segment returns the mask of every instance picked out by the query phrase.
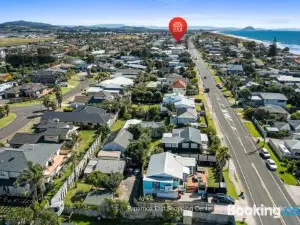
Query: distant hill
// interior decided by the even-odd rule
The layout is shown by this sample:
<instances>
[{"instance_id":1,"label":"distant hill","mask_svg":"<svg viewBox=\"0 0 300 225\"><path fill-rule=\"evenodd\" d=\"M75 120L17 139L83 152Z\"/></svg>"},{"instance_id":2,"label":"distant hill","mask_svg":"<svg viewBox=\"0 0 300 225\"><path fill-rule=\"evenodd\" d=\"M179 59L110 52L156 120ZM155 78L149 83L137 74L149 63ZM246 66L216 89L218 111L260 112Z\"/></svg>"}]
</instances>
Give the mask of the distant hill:
<instances>
[{"instance_id":1,"label":"distant hill","mask_svg":"<svg viewBox=\"0 0 300 225\"><path fill-rule=\"evenodd\" d=\"M0 23L0 28L22 28L39 29L47 29L57 27L50 24L35 22L30 22L21 20L19 21L6 22L1 24Z\"/></svg>"},{"instance_id":2,"label":"distant hill","mask_svg":"<svg viewBox=\"0 0 300 225\"><path fill-rule=\"evenodd\" d=\"M127 25L121 24L99 24L95 25L91 25L94 27L105 28L118 28L126 26Z\"/></svg>"},{"instance_id":3,"label":"distant hill","mask_svg":"<svg viewBox=\"0 0 300 225\"><path fill-rule=\"evenodd\" d=\"M241 30L248 31L252 31L257 30L255 28L251 26L248 26L244 28Z\"/></svg>"}]
</instances>

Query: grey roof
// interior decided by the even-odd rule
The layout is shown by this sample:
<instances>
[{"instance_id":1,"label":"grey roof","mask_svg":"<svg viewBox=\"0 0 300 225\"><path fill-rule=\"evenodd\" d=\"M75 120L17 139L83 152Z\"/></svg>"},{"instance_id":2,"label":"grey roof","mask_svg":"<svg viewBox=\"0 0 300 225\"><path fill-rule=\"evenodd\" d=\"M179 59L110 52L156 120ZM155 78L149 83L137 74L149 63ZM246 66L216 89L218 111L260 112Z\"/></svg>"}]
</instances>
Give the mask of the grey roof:
<instances>
[{"instance_id":1,"label":"grey roof","mask_svg":"<svg viewBox=\"0 0 300 225\"><path fill-rule=\"evenodd\" d=\"M112 159L113 160L107 159L98 159L98 162L95 168L95 171L99 171L103 173L114 173L118 172L123 173L126 165L126 162L124 160L120 160Z\"/></svg>"},{"instance_id":2,"label":"grey roof","mask_svg":"<svg viewBox=\"0 0 300 225\"><path fill-rule=\"evenodd\" d=\"M173 129L172 133L172 137L168 137L164 136L162 139L161 143L177 143L188 142L190 141L196 143L201 144L201 134L200 130L197 129L192 127L185 127L187 128L177 129Z\"/></svg>"},{"instance_id":3,"label":"grey roof","mask_svg":"<svg viewBox=\"0 0 300 225\"><path fill-rule=\"evenodd\" d=\"M36 133L38 134L32 133L16 133L9 142L10 145L14 145L15 144L19 145L24 144L35 144L39 142L43 135L42 133Z\"/></svg>"},{"instance_id":4,"label":"grey roof","mask_svg":"<svg viewBox=\"0 0 300 225\"><path fill-rule=\"evenodd\" d=\"M274 127L278 128L278 130L289 130L290 132L290 125L288 123L284 122L274 122Z\"/></svg>"},{"instance_id":5,"label":"grey roof","mask_svg":"<svg viewBox=\"0 0 300 225\"><path fill-rule=\"evenodd\" d=\"M61 135L65 135L69 132L69 128L48 128L43 134L44 136L48 136Z\"/></svg>"},{"instance_id":6,"label":"grey roof","mask_svg":"<svg viewBox=\"0 0 300 225\"><path fill-rule=\"evenodd\" d=\"M289 139L285 140L284 141L285 145L288 149L292 150L293 149L300 149L300 141L295 139L287 140Z\"/></svg>"},{"instance_id":7,"label":"grey roof","mask_svg":"<svg viewBox=\"0 0 300 225\"><path fill-rule=\"evenodd\" d=\"M299 129L300 129L300 120L287 120L287 121L294 130Z\"/></svg>"},{"instance_id":8,"label":"grey roof","mask_svg":"<svg viewBox=\"0 0 300 225\"><path fill-rule=\"evenodd\" d=\"M76 111L70 112L45 112L42 117L41 120L43 121L47 121L52 120L56 118L60 120L58 121L65 122L75 122L99 124L102 123L107 123L110 119L113 116L110 114L106 114L106 110L96 107L88 106L82 109L77 109Z\"/></svg>"},{"instance_id":9,"label":"grey roof","mask_svg":"<svg viewBox=\"0 0 300 225\"><path fill-rule=\"evenodd\" d=\"M176 158L174 154L167 152L163 152L165 153L156 154L151 156L148 166L148 168L146 176L149 177L159 177L161 176L166 177L166 175L170 175L169 176L178 178L183 179L183 171L184 167L180 162L176 160Z\"/></svg>"},{"instance_id":10,"label":"grey roof","mask_svg":"<svg viewBox=\"0 0 300 225\"><path fill-rule=\"evenodd\" d=\"M1 171L14 172L21 172L28 167L27 166L28 161L31 161L36 164L37 163L43 165L44 165L55 152L60 149L61 145L59 144L24 144L21 148L17 149L8 148L0 149L0 169Z\"/></svg>"},{"instance_id":11,"label":"grey roof","mask_svg":"<svg viewBox=\"0 0 300 225\"><path fill-rule=\"evenodd\" d=\"M179 118L197 118L198 116L197 112L195 108L181 108L177 109L177 114Z\"/></svg>"},{"instance_id":12,"label":"grey roof","mask_svg":"<svg viewBox=\"0 0 300 225\"><path fill-rule=\"evenodd\" d=\"M120 129L120 130L113 132L110 134L105 144L106 145L111 143L115 143L125 148L129 145L131 139L133 139L133 135L128 131L124 129Z\"/></svg>"},{"instance_id":13,"label":"grey roof","mask_svg":"<svg viewBox=\"0 0 300 225\"><path fill-rule=\"evenodd\" d=\"M146 121L144 121L140 123L141 127L146 128L153 128L151 129L155 128L153 129L161 127L165 124L162 122L156 122L152 121L148 122Z\"/></svg>"},{"instance_id":14,"label":"grey roof","mask_svg":"<svg viewBox=\"0 0 300 225\"><path fill-rule=\"evenodd\" d=\"M254 92L253 91L252 96L260 96L262 99L267 100L288 100L284 94L278 93L262 92Z\"/></svg>"},{"instance_id":15,"label":"grey roof","mask_svg":"<svg viewBox=\"0 0 300 225\"><path fill-rule=\"evenodd\" d=\"M88 96L82 95L80 96L75 96L74 100L72 101L75 103L87 103L91 100L92 96Z\"/></svg>"},{"instance_id":16,"label":"grey roof","mask_svg":"<svg viewBox=\"0 0 300 225\"><path fill-rule=\"evenodd\" d=\"M259 107L259 108L269 112L272 113L279 114L283 114L287 115L289 114L285 109L280 106L276 105L267 104L264 106Z\"/></svg>"},{"instance_id":17,"label":"grey roof","mask_svg":"<svg viewBox=\"0 0 300 225\"><path fill-rule=\"evenodd\" d=\"M227 70L239 71L243 71L243 66L242 65L230 64L227 66Z\"/></svg>"},{"instance_id":18,"label":"grey roof","mask_svg":"<svg viewBox=\"0 0 300 225\"><path fill-rule=\"evenodd\" d=\"M41 123L35 128L41 129L56 128L66 128L73 129L73 125L70 125L64 122L47 121L46 121L41 121Z\"/></svg>"}]
</instances>

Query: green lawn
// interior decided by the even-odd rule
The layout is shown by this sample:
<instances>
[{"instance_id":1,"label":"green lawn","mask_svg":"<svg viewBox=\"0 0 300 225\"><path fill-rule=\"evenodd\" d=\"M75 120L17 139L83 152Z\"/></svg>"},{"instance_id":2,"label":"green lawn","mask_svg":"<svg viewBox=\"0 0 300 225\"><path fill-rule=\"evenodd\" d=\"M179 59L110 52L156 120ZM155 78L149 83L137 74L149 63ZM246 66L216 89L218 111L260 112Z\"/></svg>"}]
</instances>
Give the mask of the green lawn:
<instances>
[{"instance_id":1,"label":"green lawn","mask_svg":"<svg viewBox=\"0 0 300 225\"><path fill-rule=\"evenodd\" d=\"M247 225L247 223L246 222L236 221L236 225Z\"/></svg>"},{"instance_id":2,"label":"green lawn","mask_svg":"<svg viewBox=\"0 0 300 225\"><path fill-rule=\"evenodd\" d=\"M111 131L116 131L122 128L126 122L127 121L121 120L120 119L116 121L111 129Z\"/></svg>"},{"instance_id":3,"label":"green lawn","mask_svg":"<svg viewBox=\"0 0 300 225\"><path fill-rule=\"evenodd\" d=\"M0 128L2 128L6 126L10 123L14 121L16 117L16 114L12 113L9 113L9 115L4 117L0 119Z\"/></svg>"},{"instance_id":4,"label":"green lawn","mask_svg":"<svg viewBox=\"0 0 300 225\"><path fill-rule=\"evenodd\" d=\"M283 164L277 157L276 155L272 150L268 144L266 144L263 147L263 142L262 142L258 145L261 147L262 147L266 148L269 152L270 154L270 158L274 160L277 165L278 169L277 168L276 172L280 178L285 184L292 185L297 185L298 182L297 181L293 175L287 172L286 173L286 168ZM280 171L285 171L282 175L280 172Z\"/></svg>"},{"instance_id":5,"label":"green lawn","mask_svg":"<svg viewBox=\"0 0 300 225\"><path fill-rule=\"evenodd\" d=\"M208 187L219 187L218 181L217 183L214 178L214 174L211 167L209 167L208 170Z\"/></svg>"},{"instance_id":6,"label":"green lawn","mask_svg":"<svg viewBox=\"0 0 300 225\"><path fill-rule=\"evenodd\" d=\"M82 139L77 148L76 151L80 153L85 153L90 146L93 142L95 138L95 132L97 131L93 130L81 130L80 133L81 139Z\"/></svg>"},{"instance_id":7,"label":"green lawn","mask_svg":"<svg viewBox=\"0 0 300 225\"><path fill-rule=\"evenodd\" d=\"M254 124L250 121L247 121L243 123L245 124L245 125L249 131L251 135L251 136L256 137L261 137L260 133L259 132L256 128Z\"/></svg>"},{"instance_id":8,"label":"green lawn","mask_svg":"<svg viewBox=\"0 0 300 225\"><path fill-rule=\"evenodd\" d=\"M19 107L27 107L35 105L42 104L42 98L38 99L33 99L35 100L21 102L9 104L11 108L12 107L14 108ZM49 93L51 94L48 94L51 100L55 99L55 94L53 93Z\"/></svg>"},{"instance_id":9,"label":"green lawn","mask_svg":"<svg viewBox=\"0 0 300 225\"><path fill-rule=\"evenodd\" d=\"M231 180L229 176L229 172L227 168L226 170L224 170L223 174L225 181L227 189L227 195L228 195L234 198L235 199L239 199L239 198L234 185Z\"/></svg>"},{"instance_id":10,"label":"green lawn","mask_svg":"<svg viewBox=\"0 0 300 225\"><path fill-rule=\"evenodd\" d=\"M162 139L156 139L158 140L153 140L150 144L150 150L154 149L154 148L160 144L161 140Z\"/></svg>"},{"instance_id":11,"label":"green lawn","mask_svg":"<svg viewBox=\"0 0 300 225\"><path fill-rule=\"evenodd\" d=\"M205 123L209 126L207 127L211 127L215 129L216 129L214 122L210 113L207 109L206 111L206 119L207 123Z\"/></svg>"},{"instance_id":12,"label":"green lawn","mask_svg":"<svg viewBox=\"0 0 300 225\"><path fill-rule=\"evenodd\" d=\"M209 70L211 74L212 76L213 74L213 77L216 83L222 83L221 79L220 78L220 77L215 75L215 71L214 70L210 68Z\"/></svg>"},{"instance_id":13,"label":"green lawn","mask_svg":"<svg viewBox=\"0 0 300 225\"><path fill-rule=\"evenodd\" d=\"M28 43L42 42L52 40L54 40L54 38L1 38L0 41L0 47L11 46L15 45L30 44Z\"/></svg>"},{"instance_id":14,"label":"green lawn","mask_svg":"<svg viewBox=\"0 0 300 225\"><path fill-rule=\"evenodd\" d=\"M206 121L204 116L200 116L200 122L204 124L206 124Z\"/></svg>"},{"instance_id":15,"label":"green lawn","mask_svg":"<svg viewBox=\"0 0 300 225\"><path fill-rule=\"evenodd\" d=\"M69 80L68 81L68 87L61 87L62 93L63 94L67 93L69 91L74 88L80 83L78 79L79 79L78 76L74 75L76 76L74 76Z\"/></svg>"},{"instance_id":16,"label":"green lawn","mask_svg":"<svg viewBox=\"0 0 300 225\"><path fill-rule=\"evenodd\" d=\"M88 193L91 189L91 185L83 183L78 183L77 186L77 190L74 185L73 185L72 189L69 190L66 195L64 199L64 201L65 205L69 205L69 206L73 203L80 200L81 199L83 199L79 196L84 193Z\"/></svg>"}]
</instances>

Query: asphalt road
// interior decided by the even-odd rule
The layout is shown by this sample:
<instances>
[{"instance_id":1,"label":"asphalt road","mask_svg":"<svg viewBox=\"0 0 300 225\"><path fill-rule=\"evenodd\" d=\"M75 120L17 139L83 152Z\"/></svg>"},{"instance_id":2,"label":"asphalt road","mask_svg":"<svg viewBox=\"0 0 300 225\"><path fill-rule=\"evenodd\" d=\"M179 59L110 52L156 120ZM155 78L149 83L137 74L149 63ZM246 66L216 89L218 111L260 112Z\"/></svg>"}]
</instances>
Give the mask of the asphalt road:
<instances>
[{"instance_id":1,"label":"asphalt road","mask_svg":"<svg viewBox=\"0 0 300 225\"><path fill-rule=\"evenodd\" d=\"M265 163L260 157L257 152L250 155L246 154L255 151L257 147L249 133L234 111L230 106L223 94L216 86L216 84L213 78L194 46L190 38L189 41L189 51L193 58L198 58L195 61L197 68L204 85L211 89L207 96L211 102L213 113L217 117L219 125L221 129L227 144L230 149L232 158L234 162L242 182L247 200L250 206L254 205L259 206L262 204L266 207L286 207L295 206L295 204L285 189L282 182L275 172L271 172L266 168ZM300 225L300 218L295 216L283 217L276 219L270 216L256 216L255 219L257 224L268 225ZM203 79L205 75L207 78Z\"/></svg>"},{"instance_id":2,"label":"asphalt road","mask_svg":"<svg viewBox=\"0 0 300 225\"><path fill-rule=\"evenodd\" d=\"M0 130L0 140L1 140L5 139L18 131L27 125L33 118L41 115L42 111L47 109L41 104L37 105L35 105L27 107L11 108L11 112L15 113L17 117L16 118L16 119L5 127L1 129ZM79 93L89 85L88 81L86 80L82 80L76 87L72 89L68 92L63 95L63 97L64 101Z\"/></svg>"}]
</instances>

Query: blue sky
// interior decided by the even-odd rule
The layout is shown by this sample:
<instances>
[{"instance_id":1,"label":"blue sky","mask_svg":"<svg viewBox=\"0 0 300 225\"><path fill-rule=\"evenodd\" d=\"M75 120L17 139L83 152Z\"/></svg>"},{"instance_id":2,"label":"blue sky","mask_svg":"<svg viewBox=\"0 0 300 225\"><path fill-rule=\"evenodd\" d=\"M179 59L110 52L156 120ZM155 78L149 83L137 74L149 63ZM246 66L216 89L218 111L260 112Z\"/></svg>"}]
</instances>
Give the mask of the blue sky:
<instances>
[{"instance_id":1,"label":"blue sky","mask_svg":"<svg viewBox=\"0 0 300 225\"><path fill-rule=\"evenodd\" d=\"M1 5L0 22L23 20L42 22L61 25L80 25L111 24L144 25L167 26L170 19L176 16L184 17L187 21L188 25L211 26L215 26L222 27L226 26L235 27L244 27L250 25L255 27L268 28L300 28L300 15L299 11L300 5L300 0L287 0L283 1L275 0L204 0L103 0L2 0Z\"/></svg>"}]
</instances>

